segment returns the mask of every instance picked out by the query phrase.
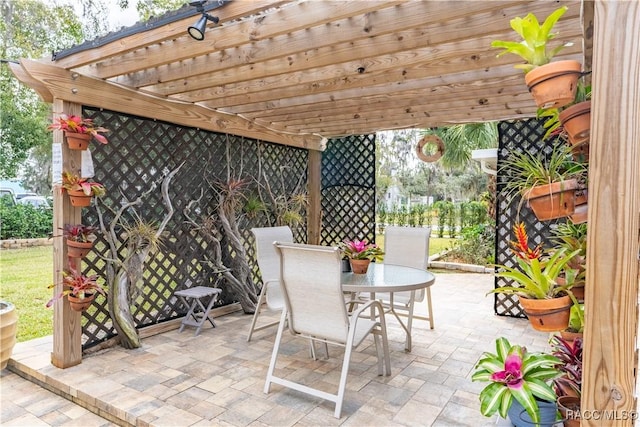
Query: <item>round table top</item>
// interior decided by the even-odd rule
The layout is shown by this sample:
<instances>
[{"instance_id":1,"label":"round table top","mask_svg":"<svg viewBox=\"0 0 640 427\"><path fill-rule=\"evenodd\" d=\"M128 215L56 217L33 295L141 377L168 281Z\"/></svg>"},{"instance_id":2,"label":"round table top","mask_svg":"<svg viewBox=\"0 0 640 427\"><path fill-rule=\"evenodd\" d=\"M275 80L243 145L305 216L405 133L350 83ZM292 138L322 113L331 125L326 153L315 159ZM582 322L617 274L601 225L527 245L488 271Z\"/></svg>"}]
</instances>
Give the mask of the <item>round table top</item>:
<instances>
[{"instance_id":1,"label":"round table top","mask_svg":"<svg viewBox=\"0 0 640 427\"><path fill-rule=\"evenodd\" d=\"M424 270L409 267L380 263L371 263L366 274L355 274L351 272L343 272L341 275L341 281L343 290L349 292L395 292L410 291L428 287L434 283L436 277L431 273Z\"/></svg>"}]
</instances>

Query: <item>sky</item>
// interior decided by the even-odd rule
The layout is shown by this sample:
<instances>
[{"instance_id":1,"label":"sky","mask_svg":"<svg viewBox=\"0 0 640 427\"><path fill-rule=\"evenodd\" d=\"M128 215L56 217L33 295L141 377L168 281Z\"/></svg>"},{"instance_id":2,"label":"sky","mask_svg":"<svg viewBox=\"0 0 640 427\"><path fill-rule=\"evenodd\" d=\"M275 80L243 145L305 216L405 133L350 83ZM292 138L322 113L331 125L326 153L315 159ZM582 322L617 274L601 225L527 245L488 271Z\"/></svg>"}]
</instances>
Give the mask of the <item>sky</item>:
<instances>
[{"instance_id":1,"label":"sky","mask_svg":"<svg viewBox=\"0 0 640 427\"><path fill-rule=\"evenodd\" d=\"M135 24L139 19L135 6L137 4L137 0L129 0L129 8L123 12L117 5L117 0L101 0L105 3L108 4L110 13L108 17L110 29L115 30Z\"/></svg>"}]
</instances>

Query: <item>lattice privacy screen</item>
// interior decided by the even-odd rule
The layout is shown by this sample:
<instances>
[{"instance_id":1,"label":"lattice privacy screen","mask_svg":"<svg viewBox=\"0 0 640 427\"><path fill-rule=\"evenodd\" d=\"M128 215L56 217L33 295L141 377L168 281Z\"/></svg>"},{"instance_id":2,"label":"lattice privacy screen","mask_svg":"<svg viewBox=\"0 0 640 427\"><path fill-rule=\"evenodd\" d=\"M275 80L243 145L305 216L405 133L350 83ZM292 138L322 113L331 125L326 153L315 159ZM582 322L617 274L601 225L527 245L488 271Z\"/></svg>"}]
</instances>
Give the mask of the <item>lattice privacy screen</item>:
<instances>
[{"instance_id":1,"label":"lattice privacy screen","mask_svg":"<svg viewBox=\"0 0 640 427\"><path fill-rule=\"evenodd\" d=\"M375 135L349 136L348 137L332 140L322 155L322 221L321 244L326 245L335 245L344 239L365 238L371 242L375 242Z\"/></svg>"},{"instance_id":2,"label":"lattice privacy screen","mask_svg":"<svg viewBox=\"0 0 640 427\"><path fill-rule=\"evenodd\" d=\"M260 282L250 228L281 225L283 209L294 204L291 194L307 194L307 150L205 131L108 111L84 108L83 114L110 130L107 145L92 143L90 147L94 162L95 180L106 185L107 193L100 201L107 222L114 216L106 207L116 209L123 200L134 200L156 183L158 187L143 199L138 211L146 221L161 222L166 211L159 187L162 178L183 163L169 185L169 194L175 212L165 231L159 251L149 257L132 312L138 329L185 315L186 310L173 295L175 290L187 286L216 284L220 277L207 261L216 247L208 244L189 222L189 218L218 231L221 224L215 215L220 199L216 187L219 183L233 181L242 187L243 195L268 201L279 200L281 210L245 211L237 225L243 238L242 242L256 288ZM374 137L353 137L328 142L327 157L323 155L322 166L328 170L341 171L329 173L333 185L338 184L347 170L353 170L356 184L366 186L367 192L361 197L338 198L323 206L323 219L329 224L340 224L344 236L354 234L347 228L352 224L365 224L367 230L374 230ZM87 349L117 335L110 318L105 297L98 297L90 309L83 313L83 348ZM106 277L107 265L103 257L109 256L106 240L100 235L94 249L83 265L83 273ZM307 242L306 212L304 208L299 212L303 221L291 225L296 242ZM83 209L83 224L98 225L97 209L93 206ZM225 265L237 254L223 238L220 243ZM359 215L357 222L345 221L346 217L354 219L350 212L354 203L368 207L365 215ZM216 305L223 305L235 302L224 290ZM130 211L123 215L131 224L134 220ZM342 163L336 168L330 167L337 158ZM117 229L120 235L126 230Z\"/></svg>"},{"instance_id":3,"label":"lattice privacy screen","mask_svg":"<svg viewBox=\"0 0 640 427\"><path fill-rule=\"evenodd\" d=\"M504 188L505 183L508 178L498 172L496 223L496 263L512 267L517 266L517 261L510 249L509 242L515 240L513 229L514 224L524 222L529 238L530 245L536 245L542 242L544 247L548 247L549 236L554 225L567 221L562 219L540 222L526 203L521 204L521 199L518 195L509 203L506 199ZM499 171L502 163L509 157L509 153L513 151L526 151L534 155L542 152L548 155L552 146L561 142L555 140L543 141L544 130L543 122L536 119L531 120L500 122L498 127L499 133L498 166ZM496 293L494 297L494 310L496 314L515 317L526 317L518 302L518 296ZM495 277L495 287L507 286L517 286L517 283L507 279Z\"/></svg>"}]
</instances>

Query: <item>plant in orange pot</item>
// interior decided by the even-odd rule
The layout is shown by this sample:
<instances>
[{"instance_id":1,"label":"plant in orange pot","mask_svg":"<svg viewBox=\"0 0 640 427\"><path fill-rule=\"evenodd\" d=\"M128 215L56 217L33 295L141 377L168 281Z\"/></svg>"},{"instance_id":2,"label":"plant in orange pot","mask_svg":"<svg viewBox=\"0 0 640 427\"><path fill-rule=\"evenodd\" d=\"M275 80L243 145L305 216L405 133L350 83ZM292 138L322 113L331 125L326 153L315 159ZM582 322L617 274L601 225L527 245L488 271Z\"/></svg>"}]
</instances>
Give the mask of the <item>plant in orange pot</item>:
<instances>
[{"instance_id":1,"label":"plant in orange pot","mask_svg":"<svg viewBox=\"0 0 640 427\"><path fill-rule=\"evenodd\" d=\"M82 258L86 256L92 248L96 237L95 233L98 229L96 227L79 224L65 224L63 230L63 234L66 239L68 256L74 258Z\"/></svg>"},{"instance_id":2,"label":"plant in orange pot","mask_svg":"<svg viewBox=\"0 0 640 427\"><path fill-rule=\"evenodd\" d=\"M523 18L519 17L513 18L510 22L511 28L523 39L519 41L505 41L497 40L492 42L491 47L504 49L498 56L508 53L518 55L527 62L515 66L525 71L525 81L536 103L539 108L559 108L573 101L575 94L577 80L581 75L581 64L574 60L568 60L551 62L552 58L565 46L561 44L552 48L547 43L555 38L557 34L552 32L553 28L562 15L569 9L563 5L550 14L541 25L534 14L530 13Z\"/></svg>"},{"instance_id":3,"label":"plant in orange pot","mask_svg":"<svg viewBox=\"0 0 640 427\"><path fill-rule=\"evenodd\" d=\"M47 302L46 306L51 307L55 301L65 296L67 296L72 309L75 311L84 311L90 306L98 293L106 295L104 288L97 281L98 275L85 276L70 264L68 270L63 271L63 286L65 289ZM51 285L50 289L55 285Z\"/></svg>"},{"instance_id":4,"label":"plant in orange pot","mask_svg":"<svg viewBox=\"0 0 640 427\"><path fill-rule=\"evenodd\" d=\"M500 270L494 275L517 282L517 286L512 285L499 287L489 293L497 293L516 294L523 309L534 329L546 332L558 331L566 329L569 323L570 309L575 299L570 290L573 285L573 281L568 279L564 285L558 285L558 279L562 274L567 278L575 277L575 273L566 274L569 269L567 265L580 250L569 252L564 248L554 250L550 256L545 254L541 244L532 249L528 244L528 236L525 229L524 223L514 225L515 241L510 242L511 248L516 257L517 267L511 267L503 265L495 265Z\"/></svg>"},{"instance_id":5,"label":"plant in orange pot","mask_svg":"<svg viewBox=\"0 0 640 427\"><path fill-rule=\"evenodd\" d=\"M110 131L103 127L95 125L92 119L83 118L79 116L62 114L55 119L52 124L48 126L47 130L63 130L70 149L81 150L87 150L89 141L94 138L99 142L103 144L107 144L109 140L102 134Z\"/></svg>"},{"instance_id":6,"label":"plant in orange pot","mask_svg":"<svg viewBox=\"0 0 640 427\"><path fill-rule=\"evenodd\" d=\"M76 207L85 207L90 205L92 196L100 197L105 194L106 190L104 186L97 182L89 181L88 178L83 178L78 175L65 170L62 175L62 185L69 195L72 205Z\"/></svg>"},{"instance_id":7,"label":"plant in orange pot","mask_svg":"<svg viewBox=\"0 0 640 427\"><path fill-rule=\"evenodd\" d=\"M366 239L362 240L355 239L353 240L345 240L339 243L339 247L341 250L343 255L349 259L353 273L360 274L366 273L369 265L372 260L381 261L383 257L384 253L380 247L375 244L369 243Z\"/></svg>"}]
</instances>

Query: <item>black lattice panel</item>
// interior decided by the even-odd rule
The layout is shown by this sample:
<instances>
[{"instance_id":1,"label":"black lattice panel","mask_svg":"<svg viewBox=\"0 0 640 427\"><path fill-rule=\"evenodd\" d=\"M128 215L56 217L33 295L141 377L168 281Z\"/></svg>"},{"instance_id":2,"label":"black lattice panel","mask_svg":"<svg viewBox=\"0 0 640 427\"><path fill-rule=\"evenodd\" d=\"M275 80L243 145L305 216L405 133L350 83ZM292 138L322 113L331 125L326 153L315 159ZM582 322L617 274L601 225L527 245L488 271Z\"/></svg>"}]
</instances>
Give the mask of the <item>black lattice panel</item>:
<instances>
[{"instance_id":1,"label":"black lattice panel","mask_svg":"<svg viewBox=\"0 0 640 427\"><path fill-rule=\"evenodd\" d=\"M366 238L371 242L375 242L375 135L362 135L330 140L322 157L322 223L321 244L334 245L346 238Z\"/></svg>"},{"instance_id":2,"label":"black lattice panel","mask_svg":"<svg viewBox=\"0 0 640 427\"><path fill-rule=\"evenodd\" d=\"M281 145L260 142L236 136L203 131L116 113L85 108L83 114L110 130L107 145L91 144L95 170L95 180L104 184L108 194L100 200L102 204L116 208L124 199L133 200L149 189L154 181L159 187L146 198L138 209L145 221L161 222L165 212L159 185L166 173L185 163L170 183L169 192L175 213L165 231L160 250L148 259L140 289L134 301L132 312L138 328L159 323L184 315L186 311L173 295L178 288L191 285L215 285L219 279L214 266L207 262L214 248L188 225L185 210L189 203L199 199L192 207L190 216L199 222L217 210L218 198L213 186L229 179L243 182L243 194L261 195L265 201L271 199L264 188L270 187L275 196L299 190L306 194L307 164L307 151ZM83 316L83 348L88 348L116 335L108 312L106 298L100 297ZM238 223L247 257L253 269L254 283L259 283L250 228L277 225L277 214L263 212L255 216L243 215ZM105 239L100 235L95 249L83 266L83 272L106 276L106 263L102 257L109 257ZM98 221L96 209L92 207L83 210L83 223L97 225ZM292 226L296 241L306 242L306 222ZM221 242L224 263L229 266L231 258L237 255L223 238ZM216 305L234 303L222 280L218 285L224 290ZM213 216L213 228L219 230L220 225ZM133 218L129 212L123 217L132 223ZM113 215L105 210L105 218L108 222ZM124 232L121 228L118 232L122 236Z\"/></svg>"},{"instance_id":3,"label":"black lattice panel","mask_svg":"<svg viewBox=\"0 0 640 427\"><path fill-rule=\"evenodd\" d=\"M546 246L552 228L555 224L566 221L563 219L540 222L526 203L521 203L521 199L518 195L509 202L504 191L504 186L509 178L503 174L499 172L497 191L496 245L496 263L512 267L517 267L517 261L510 249L509 242L515 240L512 226L523 221L529 237L530 246L541 243ZM532 118L531 120L500 122L498 127L499 133L498 169L513 151L526 151L536 156L540 152L547 153L551 152L551 144L558 144L558 141L542 141L545 130L542 122ZM517 296L496 293L494 299L494 310L496 314L515 317L525 317L524 313L518 302ZM495 287L508 286L517 286L517 283L511 280L495 277Z\"/></svg>"}]
</instances>

